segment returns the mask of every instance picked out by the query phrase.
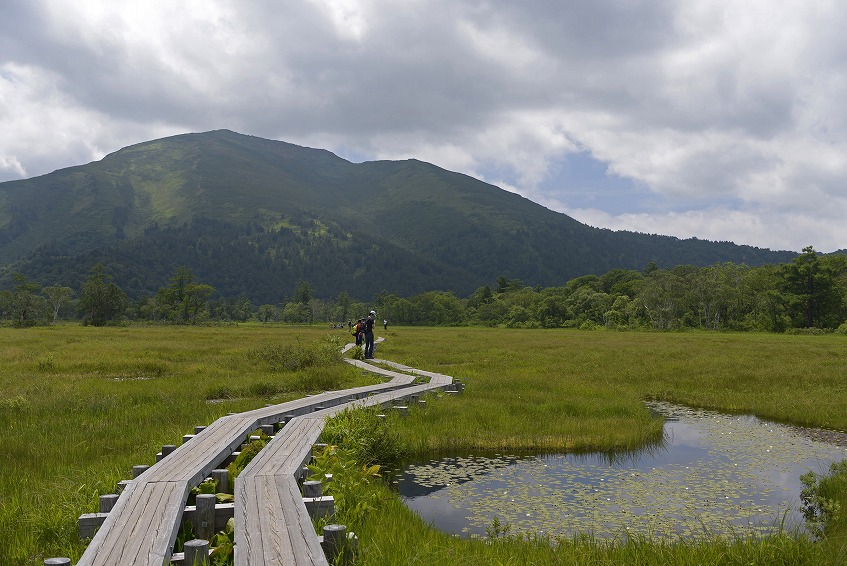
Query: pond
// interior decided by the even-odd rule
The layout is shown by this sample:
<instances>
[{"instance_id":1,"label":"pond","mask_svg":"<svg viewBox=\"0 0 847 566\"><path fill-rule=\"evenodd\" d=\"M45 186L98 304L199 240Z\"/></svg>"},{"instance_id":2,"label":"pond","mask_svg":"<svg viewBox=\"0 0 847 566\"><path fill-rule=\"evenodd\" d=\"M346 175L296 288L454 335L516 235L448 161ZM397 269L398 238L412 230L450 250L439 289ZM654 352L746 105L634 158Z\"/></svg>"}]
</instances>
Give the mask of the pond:
<instances>
[{"instance_id":1,"label":"pond","mask_svg":"<svg viewBox=\"0 0 847 566\"><path fill-rule=\"evenodd\" d=\"M764 534L780 529L791 531L804 529L799 477L810 470L826 474L831 463L847 457L847 434L816 431L768 422L751 416L730 415L662 403L648 403L649 408L666 418L663 442L631 453L574 453L520 457L501 454L452 457L406 465L397 485L408 506L441 530L463 536L486 536L495 519L509 528L508 534L531 533L570 537L584 532L599 538L639 535L662 539Z\"/></svg>"}]
</instances>

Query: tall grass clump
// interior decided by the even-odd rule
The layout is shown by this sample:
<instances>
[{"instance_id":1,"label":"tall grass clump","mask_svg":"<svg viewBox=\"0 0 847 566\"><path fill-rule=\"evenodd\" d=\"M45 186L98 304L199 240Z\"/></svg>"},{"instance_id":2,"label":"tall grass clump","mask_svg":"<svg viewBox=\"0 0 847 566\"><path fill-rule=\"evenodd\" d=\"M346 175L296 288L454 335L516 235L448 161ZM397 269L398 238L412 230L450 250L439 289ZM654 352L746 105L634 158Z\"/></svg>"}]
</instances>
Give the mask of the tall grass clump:
<instances>
[{"instance_id":1,"label":"tall grass clump","mask_svg":"<svg viewBox=\"0 0 847 566\"><path fill-rule=\"evenodd\" d=\"M249 352L250 359L264 364L272 371L295 371L316 366L327 366L338 362L341 357L340 350L341 344L337 336L333 335L322 340L305 344L299 339L294 343L277 343L264 345Z\"/></svg>"},{"instance_id":2,"label":"tall grass clump","mask_svg":"<svg viewBox=\"0 0 847 566\"><path fill-rule=\"evenodd\" d=\"M351 451L354 458L359 464L366 466L378 465L384 468L394 468L408 454L394 425L398 419L390 417L380 417L380 410L376 407L364 407L366 408L346 409L327 420L321 436L323 442L339 446Z\"/></svg>"},{"instance_id":3,"label":"tall grass clump","mask_svg":"<svg viewBox=\"0 0 847 566\"><path fill-rule=\"evenodd\" d=\"M323 482L325 494L333 497L335 502L335 515L319 522L316 526L320 530L322 523L328 521L344 524L354 531L393 498L392 494L385 489L386 469L389 477L405 454L392 422L397 419L380 417L378 407L344 409L326 421L320 440L328 444L323 451L315 455L309 466L310 478ZM350 553L352 549L344 549L344 553Z\"/></svg>"}]
</instances>

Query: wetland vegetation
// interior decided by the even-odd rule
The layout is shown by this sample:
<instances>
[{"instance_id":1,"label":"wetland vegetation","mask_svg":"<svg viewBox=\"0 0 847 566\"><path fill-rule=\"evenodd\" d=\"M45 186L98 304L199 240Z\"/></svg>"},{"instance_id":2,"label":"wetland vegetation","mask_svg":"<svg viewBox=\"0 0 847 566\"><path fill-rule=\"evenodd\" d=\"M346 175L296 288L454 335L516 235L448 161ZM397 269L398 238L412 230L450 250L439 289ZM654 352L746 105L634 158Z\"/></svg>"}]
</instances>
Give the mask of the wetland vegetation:
<instances>
[{"instance_id":1,"label":"wetland vegetation","mask_svg":"<svg viewBox=\"0 0 847 566\"><path fill-rule=\"evenodd\" d=\"M803 429L761 420L751 416L732 415L651 401L647 406L666 419L664 441L637 450L534 455L521 457L499 454L480 454L420 460L406 465L399 479L399 491L409 506L442 530L463 536L485 536L495 520L514 534L542 533L570 537L587 531L602 539L639 535L657 539L696 538L702 535L769 534L783 529L806 534L801 502L801 476L811 470L820 474L847 457L847 435L841 435L836 443L810 438Z\"/></svg>"},{"instance_id":2,"label":"wetland vegetation","mask_svg":"<svg viewBox=\"0 0 847 566\"><path fill-rule=\"evenodd\" d=\"M130 477L133 464L152 464L161 445L177 443L182 435L229 412L244 411L321 390L372 382L373 378L325 355L326 328L249 325L218 327L137 327L103 328L68 326L0 330L0 528L4 534L0 555L0 564L40 564L46 556L67 555L76 561L85 545L76 540L76 517L96 509L98 495L112 492L117 481ZM463 396L434 398L425 410L392 422L402 450L413 454L456 453L486 449L523 453L634 449L662 438L662 423L643 405L645 400L664 401L825 429L847 430L847 344L841 335L679 333L390 327L378 355L404 364L459 377L467 384ZM819 542L782 533L762 538L744 537L665 541L642 536L604 541L586 534L573 538L552 539L542 535L515 536L503 525L491 525L488 541L455 539L424 524L382 482L370 482L377 504L350 527L359 535L363 564L776 563L837 563L846 559L844 527L829 530ZM847 508L845 489L834 487L823 498ZM315 354L290 361L291 351L312 350ZM336 338L346 340L347 332L337 331Z\"/></svg>"}]
</instances>

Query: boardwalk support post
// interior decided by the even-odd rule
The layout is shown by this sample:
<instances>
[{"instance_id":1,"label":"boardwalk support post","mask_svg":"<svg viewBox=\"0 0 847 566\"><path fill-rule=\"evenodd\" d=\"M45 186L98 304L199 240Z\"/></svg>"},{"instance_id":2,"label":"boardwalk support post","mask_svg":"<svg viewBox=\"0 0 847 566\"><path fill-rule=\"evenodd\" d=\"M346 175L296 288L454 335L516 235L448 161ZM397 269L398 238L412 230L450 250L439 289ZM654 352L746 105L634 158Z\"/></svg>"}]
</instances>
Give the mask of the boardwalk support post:
<instances>
[{"instance_id":1,"label":"boardwalk support post","mask_svg":"<svg viewBox=\"0 0 847 566\"><path fill-rule=\"evenodd\" d=\"M219 493L230 493L229 485L228 470L224 468L219 468L212 470L211 475L212 479L217 481L216 488Z\"/></svg>"},{"instance_id":2,"label":"boardwalk support post","mask_svg":"<svg viewBox=\"0 0 847 566\"><path fill-rule=\"evenodd\" d=\"M184 545L184 553L183 566L207 566L209 563L209 541L202 539L195 539L187 542Z\"/></svg>"},{"instance_id":3,"label":"boardwalk support post","mask_svg":"<svg viewBox=\"0 0 847 566\"><path fill-rule=\"evenodd\" d=\"M215 512L216 496L213 494L198 494L196 497L196 510L193 519L193 532L198 539L212 540L211 539L215 532Z\"/></svg>"},{"instance_id":4,"label":"boardwalk support post","mask_svg":"<svg viewBox=\"0 0 847 566\"><path fill-rule=\"evenodd\" d=\"M323 538L322 547L326 556L327 560L330 564L335 564L338 557L345 553L347 540L347 528L345 525L331 524L323 527ZM344 563L346 556L340 560Z\"/></svg>"},{"instance_id":5,"label":"boardwalk support post","mask_svg":"<svg viewBox=\"0 0 847 566\"><path fill-rule=\"evenodd\" d=\"M314 498L322 496L322 484L320 481L310 480L303 483L303 494L304 498Z\"/></svg>"},{"instance_id":6,"label":"boardwalk support post","mask_svg":"<svg viewBox=\"0 0 847 566\"><path fill-rule=\"evenodd\" d=\"M99 498L99 513L109 513L113 508L117 502L119 496L116 494L111 494L107 495L101 495Z\"/></svg>"}]
</instances>

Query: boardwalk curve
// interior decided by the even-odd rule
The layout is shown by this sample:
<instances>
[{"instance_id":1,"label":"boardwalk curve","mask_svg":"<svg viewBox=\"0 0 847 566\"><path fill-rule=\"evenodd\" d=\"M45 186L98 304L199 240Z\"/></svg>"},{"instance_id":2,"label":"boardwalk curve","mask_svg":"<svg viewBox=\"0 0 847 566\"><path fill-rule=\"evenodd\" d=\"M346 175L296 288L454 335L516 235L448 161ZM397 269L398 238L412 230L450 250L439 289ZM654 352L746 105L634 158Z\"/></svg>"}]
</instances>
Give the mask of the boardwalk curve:
<instances>
[{"instance_id":1,"label":"boardwalk curve","mask_svg":"<svg viewBox=\"0 0 847 566\"><path fill-rule=\"evenodd\" d=\"M454 381L450 376L419 370L384 360L372 360L393 370L345 357L347 363L390 379L380 384L329 392L218 419L130 482L104 520L77 566L160 566L181 557L171 555L190 491L235 453L251 432L264 425L285 423L268 444L241 473L235 482L235 502L231 509L235 519L236 565L328 564L301 495L298 481L327 418L348 407L388 406L402 399L436 389L449 389ZM430 378L427 384L415 384L415 375Z\"/></svg>"}]
</instances>

